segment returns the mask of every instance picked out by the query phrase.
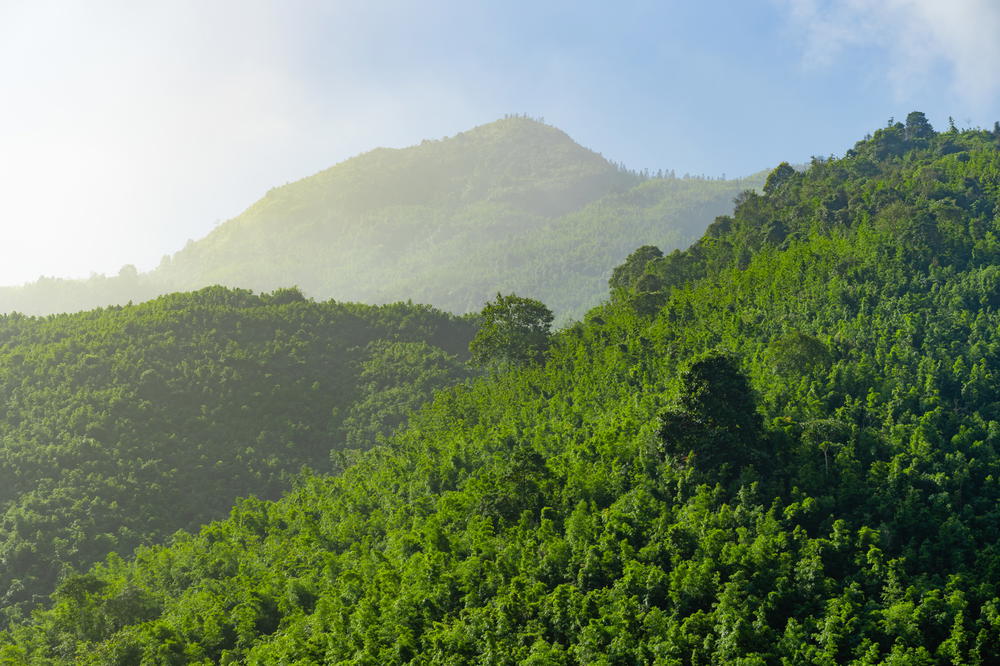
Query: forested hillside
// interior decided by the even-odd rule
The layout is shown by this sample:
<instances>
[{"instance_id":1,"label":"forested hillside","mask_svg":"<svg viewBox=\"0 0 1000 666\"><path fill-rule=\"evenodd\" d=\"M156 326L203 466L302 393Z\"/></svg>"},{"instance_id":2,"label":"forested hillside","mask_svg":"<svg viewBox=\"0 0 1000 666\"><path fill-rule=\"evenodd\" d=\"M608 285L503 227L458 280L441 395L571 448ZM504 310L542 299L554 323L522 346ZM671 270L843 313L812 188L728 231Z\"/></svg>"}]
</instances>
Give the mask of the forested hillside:
<instances>
[{"instance_id":1,"label":"forested hillside","mask_svg":"<svg viewBox=\"0 0 1000 666\"><path fill-rule=\"evenodd\" d=\"M58 576L69 567L85 567L113 552L129 554L136 545L160 542L178 529L192 529L225 515L237 497L278 498L304 466L324 473L344 464L343 456L369 447L403 422L409 410L427 399L434 389L459 382L469 374L464 362L475 324L423 306L399 304L379 307L306 301L298 291L286 289L262 295L216 287L189 294L168 295L146 304L42 319L11 315L0 318L0 602L6 618L15 617L51 592Z\"/></svg>"},{"instance_id":2,"label":"forested hillside","mask_svg":"<svg viewBox=\"0 0 1000 666\"><path fill-rule=\"evenodd\" d=\"M53 607L6 634L0 656L18 662L134 663L849 664L991 664L1000 662L1000 339L1000 130L935 133L918 112L858 143L842 159L816 160L804 173L780 165L759 194L748 194L691 249L662 257L658 247L642 247L613 273L610 300L552 338L545 357L439 393L390 444L362 455L340 476L306 476L280 501L240 501L227 519L62 580Z\"/></svg>"},{"instance_id":3,"label":"forested hillside","mask_svg":"<svg viewBox=\"0 0 1000 666\"><path fill-rule=\"evenodd\" d=\"M33 314L72 311L147 299L159 294L216 284L265 291L297 284L308 297L375 303L412 300L460 313L475 311L498 291L520 293L543 299L562 319L581 315L601 300L609 272L638 244L652 243L671 250L697 238L716 215L731 211L733 198L744 189L761 186L762 176L727 181L632 173L617 167L553 127L525 118L514 116L451 137L400 150L379 148L304 179L275 189L238 216L165 260L156 270L142 274L127 266L116 276L77 280L44 279L22 287L0 288L0 310Z\"/></svg>"}]
</instances>

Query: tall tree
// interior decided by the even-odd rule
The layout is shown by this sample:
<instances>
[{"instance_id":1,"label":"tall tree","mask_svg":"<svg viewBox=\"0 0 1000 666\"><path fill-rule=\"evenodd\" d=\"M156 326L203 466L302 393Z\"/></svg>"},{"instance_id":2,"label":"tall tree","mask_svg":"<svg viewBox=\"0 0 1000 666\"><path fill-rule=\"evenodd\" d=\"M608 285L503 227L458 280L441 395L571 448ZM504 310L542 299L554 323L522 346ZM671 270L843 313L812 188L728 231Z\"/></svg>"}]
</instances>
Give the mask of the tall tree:
<instances>
[{"instance_id":1,"label":"tall tree","mask_svg":"<svg viewBox=\"0 0 1000 666\"><path fill-rule=\"evenodd\" d=\"M469 346L473 363L482 367L497 367L522 365L540 361L549 343L551 324L553 320L553 313L540 301L511 294L504 296L498 293L496 299L487 303L481 312L482 326Z\"/></svg>"},{"instance_id":2,"label":"tall tree","mask_svg":"<svg viewBox=\"0 0 1000 666\"><path fill-rule=\"evenodd\" d=\"M924 113L917 111L912 111L907 116L905 126L905 136L906 140L911 141L917 139L928 139L935 136L935 131L927 119Z\"/></svg>"},{"instance_id":3,"label":"tall tree","mask_svg":"<svg viewBox=\"0 0 1000 666\"><path fill-rule=\"evenodd\" d=\"M633 287L646 271L647 264L651 261L662 257L663 253L658 247L651 245L644 245L632 252L623 263L615 268L609 281L609 286L612 290L619 289L627 290Z\"/></svg>"},{"instance_id":4,"label":"tall tree","mask_svg":"<svg viewBox=\"0 0 1000 666\"><path fill-rule=\"evenodd\" d=\"M737 360L729 354L709 353L692 362L681 376L682 388L678 406L665 411L661 416L660 434L665 452L677 456L694 455L694 464L704 471L715 471L727 468L734 470L751 463L760 462L759 446L763 433L762 424L748 379L740 369Z\"/></svg>"}]
</instances>

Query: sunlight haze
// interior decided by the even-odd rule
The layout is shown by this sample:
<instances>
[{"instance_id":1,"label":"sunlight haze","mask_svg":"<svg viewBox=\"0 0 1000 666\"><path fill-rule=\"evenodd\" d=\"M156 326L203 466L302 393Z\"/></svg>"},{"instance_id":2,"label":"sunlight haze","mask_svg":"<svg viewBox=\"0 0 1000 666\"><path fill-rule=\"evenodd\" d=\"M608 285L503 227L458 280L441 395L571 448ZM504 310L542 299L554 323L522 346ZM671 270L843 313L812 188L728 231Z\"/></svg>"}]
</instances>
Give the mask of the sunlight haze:
<instances>
[{"instance_id":1,"label":"sunlight haze","mask_svg":"<svg viewBox=\"0 0 1000 666\"><path fill-rule=\"evenodd\" d=\"M793 160L840 151L862 131L919 107L940 130L952 114L959 126L990 126L1000 116L997 33L1000 29L1000 7L985 0L949 3L903 0L881 3L778 0L758 3L596 2L504 3L487 7L449 1L420 3L300 2L0 2L0 73L4 102L0 107L0 209L7 237L0 255L0 284L18 284L44 276L85 277L92 273L116 274L125 263L146 270L249 206L272 187L302 178L377 146L401 147L454 134L515 112L544 118L582 144L630 167L737 177Z\"/></svg>"}]
</instances>

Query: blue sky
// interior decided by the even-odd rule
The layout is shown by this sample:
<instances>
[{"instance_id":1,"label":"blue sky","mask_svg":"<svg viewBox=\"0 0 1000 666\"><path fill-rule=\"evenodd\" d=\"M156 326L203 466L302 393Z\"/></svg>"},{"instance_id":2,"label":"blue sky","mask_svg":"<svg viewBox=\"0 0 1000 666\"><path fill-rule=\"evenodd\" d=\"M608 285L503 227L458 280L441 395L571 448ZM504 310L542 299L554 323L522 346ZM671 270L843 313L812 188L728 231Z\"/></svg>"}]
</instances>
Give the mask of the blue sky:
<instances>
[{"instance_id":1,"label":"blue sky","mask_svg":"<svg viewBox=\"0 0 1000 666\"><path fill-rule=\"evenodd\" d=\"M628 166L731 177L816 155L841 154L864 134L917 108L943 129L952 115L959 126L991 126L1000 115L1000 6L992 0L840 0L597 2L342 1L174 0L168 2L0 0L0 212L6 239L0 246L0 284L21 283L43 275L72 276L115 272L128 262L144 270L251 204L270 187L300 178L376 146L402 146L453 134L513 112L543 117L582 144Z\"/></svg>"}]
</instances>

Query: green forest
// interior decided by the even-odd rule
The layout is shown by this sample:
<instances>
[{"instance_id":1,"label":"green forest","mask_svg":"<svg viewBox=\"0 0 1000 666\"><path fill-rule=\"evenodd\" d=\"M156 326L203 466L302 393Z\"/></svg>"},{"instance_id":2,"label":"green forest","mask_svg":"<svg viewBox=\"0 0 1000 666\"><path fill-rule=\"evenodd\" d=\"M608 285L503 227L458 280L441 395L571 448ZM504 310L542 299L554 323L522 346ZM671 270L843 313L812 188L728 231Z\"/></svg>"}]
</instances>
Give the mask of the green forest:
<instances>
[{"instance_id":1,"label":"green forest","mask_svg":"<svg viewBox=\"0 0 1000 666\"><path fill-rule=\"evenodd\" d=\"M681 665L1000 664L1000 128L937 131L919 111L874 131L840 156L774 168L758 190L747 188L689 249L677 251L636 234L614 270L604 271L604 301L553 331L554 307L538 294L494 287L477 316L455 317L424 306L315 303L291 288L261 295L218 287L132 306L41 319L8 314L0 328L0 381L4 385L2 554L7 598L18 600L0 637L0 662L15 664L636 664Z\"/></svg>"},{"instance_id":2,"label":"green forest","mask_svg":"<svg viewBox=\"0 0 1000 666\"><path fill-rule=\"evenodd\" d=\"M604 298L609 273L638 245L650 243L670 251L693 242L716 216L731 211L733 198L744 189L761 187L764 174L730 180L630 171L579 145L562 131L526 117L510 117L449 137L406 148L369 151L302 180L273 189L241 214L170 256L151 272L140 272L129 264L116 275L79 280L45 278L21 287L0 287L0 312L51 314L147 300L157 295L215 285L266 291L297 285L307 297L379 304L410 300L462 314L476 311L498 291L515 292L543 300L563 323L581 316Z\"/></svg>"},{"instance_id":3,"label":"green forest","mask_svg":"<svg viewBox=\"0 0 1000 666\"><path fill-rule=\"evenodd\" d=\"M476 323L411 303L382 306L309 302L294 288L261 295L215 287L192 293L165 296L142 305L39 318L8 315L0 319L0 523L0 606L4 623L22 616L53 591L56 582L68 568L85 568L113 552L128 556L137 545L161 542L180 529L196 530L200 525L225 516L238 497L278 498L305 469L326 473L344 465L345 458L382 440L403 422L409 410L428 398L435 389L461 381L470 372L464 362Z\"/></svg>"}]
</instances>

